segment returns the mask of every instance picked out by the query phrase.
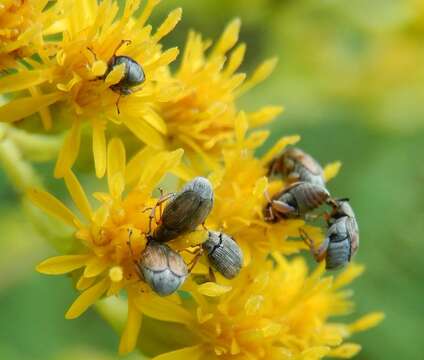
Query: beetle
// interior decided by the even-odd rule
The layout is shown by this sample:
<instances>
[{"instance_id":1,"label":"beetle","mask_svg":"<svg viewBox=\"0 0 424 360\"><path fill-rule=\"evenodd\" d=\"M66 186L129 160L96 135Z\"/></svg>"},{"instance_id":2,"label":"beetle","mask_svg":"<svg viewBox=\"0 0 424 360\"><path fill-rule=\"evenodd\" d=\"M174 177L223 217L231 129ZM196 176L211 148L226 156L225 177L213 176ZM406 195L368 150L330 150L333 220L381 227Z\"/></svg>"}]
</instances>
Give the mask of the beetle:
<instances>
[{"instance_id":1,"label":"beetle","mask_svg":"<svg viewBox=\"0 0 424 360\"><path fill-rule=\"evenodd\" d=\"M348 199L329 199L328 204L332 206L332 212L326 215L328 229L323 243L316 249L314 242L304 231L300 234L310 248L313 255L317 262L326 259L326 270L335 270L343 267L350 262L353 255L357 252L359 244L359 229L355 215Z\"/></svg>"},{"instance_id":2,"label":"beetle","mask_svg":"<svg viewBox=\"0 0 424 360\"><path fill-rule=\"evenodd\" d=\"M213 268L216 270L226 278L231 279L237 276L241 269L243 262L243 255L241 249L234 239L222 232L213 231L209 231L207 239L202 244L202 250L206 252L209 261Z\"/></svg>"},{"instance_id":3,"label":"beetle","mask_svg":"<svg viewBox=\"0 0 424 360\"><path fill-rule=\"evenodd\" d=\"M297 147L291 147L286 150L280 155L273 159L268 165L268 176L272 176L276 174L279 174L285 178L291 183L298 182L307 182L324 187L325 183L323 176L323 170L320 164L313 157Z\"/></svg>"},{"instance_id":4,"label":"beetle","mask_svg":"<svg viewBox=\"0 0 424 360\"><path fill-rule=\"evenodd\" d=\"M184 282L188 274L187 266L181 256L167 245L156 242L152 238L148 238L148 241L146 247L140 255L139 259L134 261L140 278L146 282L152 289L156 293L161 296L166 296L175 292Z\"/></svg>"},{"instance_id":5,"label":"beetle","mask_svg":"<svg viewBox=\"0 0 424 360\"><path fill-rule=\"evenodd\" d=\"M277 222L281 219L296 218L304 217L309 212L321 206L330 196L328 190L324 187L307 182L297 182L284 189L279 193L270 198L267 192L265 192L265 197L269 200L264 210L264 219L268 222Z\"/></svg>"},{"instance_id":6,"label":"beetle","mask_svg":"<svg viewBox=\"0 0 424 360\"><path fill-rule=\"evenodd\" d=\"M179 236L195 230L199 224L203 224L213 207L214 195L212 186L208 179L201 177L196 177L185 185L179 193L170 195L170 199L161 215L159 223L153 234L153 238L159 242L167 242ZM159 204L168 198L158 200Z\"/></svg>"},{"instance_id":7,"label":"beetle","mask_svg":"<svg viewBox=\"0 0 424 360\"><path fill-rule=\"evenodd\" d=\"M119 49L125 44L129 44L132 42L129 40L121 40L121 41L116 48L108 62L106 71L102 77L98 78L104 80L113 69L117 66L124 64L125 67L123 76L118 83L111 85L110 89L118 94L119 94L118 98L116 102L116 106L118 114L120 114L119 103L121 96L126 96L132 94L134 90L133 88L140 85L145 82L146 78L145 73L141 65L136 61L129 56L121 55L116 55ZM91 49L87 48L92 52L96 58L95 52Z\"/></svg>"}]
</instances>

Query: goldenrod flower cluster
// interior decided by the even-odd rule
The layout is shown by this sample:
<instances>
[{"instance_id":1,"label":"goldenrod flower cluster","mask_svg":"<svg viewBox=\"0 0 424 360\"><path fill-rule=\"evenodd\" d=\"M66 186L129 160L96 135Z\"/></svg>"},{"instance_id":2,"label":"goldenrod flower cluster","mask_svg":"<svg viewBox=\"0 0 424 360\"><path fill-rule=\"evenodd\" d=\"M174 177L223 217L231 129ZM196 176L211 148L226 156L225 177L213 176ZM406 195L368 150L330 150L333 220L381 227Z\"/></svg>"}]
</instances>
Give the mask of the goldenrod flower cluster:
<instances>
[{"instance_id":1,"label":"goldenrod flower cluster","mask_svg":"<svg viewBox=\"0 0 424 360\"><path fill-rule=\"evenodd\" d=\"M12 1L0 6L0 67L6 71L0 79L0 91L3 96L0 111L0 121L25 133L29 140L34 135L42 143L39 133L65 134L53 175L63 179L73 203L72 207L40 187L26 187L27 198L48 214L72 228L70 252L43 261L37 268L40 273L56 275L70 273L80 294L66 312L66 318L75 319L103 298L118 297L127 303L127 320L122 332L119 353L132 352L143 340L141 328L144 315L161 321L162 331L172 339L173 327L166 324L179 323L192 335L189 346L168 353L158 347L156 360L175 359L318 359L326 356L348 358L359 352L360 345L344 341L353 333L376 325L382 318L381 313L371 313L351 324L336 323L334 317L350 313L353 308L350 292L344 288L363 271L363 266L352 264L335 277L325 275L323 264L311 272L299 252L308 248L299 238L299 227L306 227L313 238L322 238L321 230L305 224L302 219L285 220L274 224L265 221L263 211L266 204L265 190L275 191L285 185L282 180L270 182L267 175L269 161L286 147L299 141L298 135L281 138L263 157L256 157L255 152L269 136L268 131L254 129L266 124L281 112L281 106L266 106L249 113L237 106L237 98L270 75L276 63L275 59L265 60L249 77L238 71L246 49L245 44L237 44L241 20L232 21L215 44L190 31L179 69L173 72L169 66L179 55L179 48L164 49L160 41L179 23L182 9L173 10L156 30L149 23L149 17L160 0L127 0L121 10L116 0L62 0L49 5L46 1ZM205 256L195 265L180 290L167 297L158 296L139 275L136 264L157 224L150 214L160 216L158 188L164 188L168 192L178 190L182 184L199 175L208 177L214 189L214 206L205 224L206 228L222 231L234 238L244 253L244 264L240 273L235 279L226 279L217 272L215 282L208 275L209 264ZM187 265L194 260L193 251L205 240L206 232L202 227L169 242L169 247L182 255ZM101 185L101 179L97 179L98 191L88 196L74 166L86 152L94 155L88 176L107 179L107 192ZM141 67L145 77L141 83L125 92L120 91L128 74L128 64L110 65L119 56L127 57ZM327 181L337 174L339 163L325 167L324 176ZM91 138L91 150L81 138L88 133Z\"/></svg>"}]
</instances>

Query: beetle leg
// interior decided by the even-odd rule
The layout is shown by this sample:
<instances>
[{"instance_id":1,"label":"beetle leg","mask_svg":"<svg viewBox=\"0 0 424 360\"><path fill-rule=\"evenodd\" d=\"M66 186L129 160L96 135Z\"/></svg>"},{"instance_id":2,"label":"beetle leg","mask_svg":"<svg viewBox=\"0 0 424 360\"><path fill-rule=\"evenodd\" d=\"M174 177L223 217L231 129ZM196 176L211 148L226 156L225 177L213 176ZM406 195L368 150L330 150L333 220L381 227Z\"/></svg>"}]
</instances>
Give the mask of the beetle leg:
<instances>
[{"instance_id":1,"label":"beetle leg","mask_svg":"<svg viewBox=\"0 0 424 360\"><path fill-rule=\"evenodd\" d=\"M203 250L201 247L197 252L193 259L191 260L189 264L190 266L188 270L188 273L192 273L191 272L197 264L203 254Z\"/></svg>"},{"instance_id":2,"label":"beetle leg","mask_svg":"<svg viewBox=\"0 0 424 360\"><path fill-rule=\"evenodd\" d=\"M117 114L120 115L119 103L122 95L120 94L119 94L117 99L115 103L117 111Z\"/></svg>"},{"instance_id":3,"label":"beetle leg","mask_svg":"<svg viewBox=\"0 0 424 360\"><path fill-rule=\"evenodd\" d=\"M288 175L287 179L289 183L294 183L299 181L300 179L300 175L296 172L292 172Z\"/></svg>"},{"instance_id":4,"label":"beetle leg","mask_svg":"<svg viewBox=\"0 0 424 360\"><path fill-rule=\"evenodd\" d=\"M215 273L214 273L212 268L210 266L209 269L209 277L210 281L216 283L216 278Z\"/></svg>"},{"instance_id":5,"label":"beetle leg","mask_svg":"<svg viewBox=\"0 0 424 360\"><path fill-rule=\"evenodd\" d=\"M96 52L95 54L94 50L89 47L86 47L86 49L90 51L93 55L94 56L94 60L97 61L98 60L97 57Z\"/></svg>"},{"instance_id":6,"label":"beetle leg","mask_svg":"<svg viewBox=\"0 0 424 360\"><path fill-rule=\"evenodd\" d=\"M304 242L305 242L310 249L311 253L317 262L321 262L325 258L327 249L329 244L329 239L327 236L326 238L322 244L317 248L315 246L314 240L309 237L309 236L304 229L299 229L299 233Z\"/></svg>"}]
</instances>

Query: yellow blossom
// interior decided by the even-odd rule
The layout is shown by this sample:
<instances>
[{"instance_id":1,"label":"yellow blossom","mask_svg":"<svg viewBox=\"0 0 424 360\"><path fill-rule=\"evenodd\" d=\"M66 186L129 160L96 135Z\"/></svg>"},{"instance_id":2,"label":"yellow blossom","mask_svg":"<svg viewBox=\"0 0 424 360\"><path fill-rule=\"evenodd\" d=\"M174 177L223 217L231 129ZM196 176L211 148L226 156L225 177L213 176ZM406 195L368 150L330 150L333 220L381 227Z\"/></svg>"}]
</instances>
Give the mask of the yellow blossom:
<instances>
[{"instance_id":1,"label":"yellow blossom","mask_svg":"<svg viewBox=\"0 0 424 360\"><path fill-rule=\"evenodd\" d=\"M4 70L12 67L16 65L17 60L28 57L37 52L37 49L43 45L43 34L47 28L60 18L61 14L66 7L64 2L60 1L52 6L45 10L49 0L33 0L29 1L21 0L6 0L1 2L0 7L0 70Z\"/></svg>"},{"instance_id":2,"label":"yellow blossom","mask_svg":"<svg viewBox=\"0 0 424 360\"><path fill-rule=\"evenodd\" d=\"M37 270L42 273L56 275L72 272L77 276L76 288L82 292L66 313L66 318L73 319L81 315L91 305L103 296L117 295L121 290L125 290L128 297L128 321L121 340L120 353L130 352L136 343L141 324L142 313L147 313L150 317L157 309L162 309L157 317L170 320L166 313L177 313L181 318L183 311L175 307L179 300L175 295L162 299L153 293L147 285L139 279L134 264L134 259L127 241L131 241L131 247L136 257L144 250L149 224L149 213L143 210L157 202L150 195L165 173L177 166L182 156L182 149L171 152L161 152L154 156L152 161L155 165L144 169L136 186L124 193L126 169L125 150L122 142L115 138L108 145L107 174L109 193L95 193L94 197L102 204L97 210L93 210L84 190L74 174L70 171L63 177L72 199L83 218L79 218L59 200L47 192L36 189L29 190L28 195L35 204L53 216L57 217L75 229L75 237L80 243L78 253L49 258L38 265Z\"/></svg>"},{"instance_id":3,"label":"yellow blossom","mask_svg":"<svg viewBox=\"0 0 424 360\"><path fill-rule=\"evenodd\" d=\"M180 95L161 105L161 113L168 128L168 137L172 147L183 147L189 157L192 153L199 154L206 163L207 167L213 168L225 144L234 137L235 120L239 112L236 103L237 98L270 75L276 63L276 59L269 59L259 65L252 75L246 79L245 73L237 72L243 60L246 48L245 44L237 44L241 21L235 18L226 28L220 38L206 55L207 49L211 46L211 42L203 40L200 34L190 31L180 67L173 77L181 83L183 90ZM279 106L266 106L258 110L247 114L248 123L252 127L264 125L270 121L283 110Z\"/></svg>"},{"instance_id":4,"label":"yellow blossom","mask_svg":"<svg viewBox=\"0 0 424 360\"><path fill-rule=\"evenodd\" d=\"M146 23L158 0L148 0L139 17L134 16L142 0L127 0L122 16L117 18L119 8L116 1L77 0L72 2L72 7L67 16L53 25L48 32L61 35L62 40L52 40L49 47L40 48L38 54L42 61L28 61L28 68L19 67L17 72L0 80L0 93L23 90L29 90L29 96L15 98L0 108L0 119L4 122L15 122L39 111L45 129L49 129L53 126L52 108L55 112L54 121L58 128L70 128L57 162L55 172L55 177L63 177L78 157L82 125L88 124L92 129L92 144L97 177L103 177L106 166L106 130L113 125L123 125L142 141L156 149L165 147L161 135L166 133L166 125L156 113L155 104L173 98L178 88L173 80L166 77L167 65L175 59L178 54L178 48L172 48L163 52L160 40L171 31L181 18L181 9L173 10L155 32ZM145 74L145 81L129 96L121 96L109 88L120 81L124 75L125 65L116 66L106 75L109 61L116 51L120 55L129 56L140 64Z\"/></svg>"},{"instance_id":5,"label":"yellow blossom","mask_svg":"<svg viewBox=\"0 0 424 360\"><path fill-rule=\"evenodd\" d=\"M271 359L275 360L298 359L320 359L326 356L341 358L351 358L361 350L358 344L345 342L355 331L363 331L378 324L382 317L380 313L372 313L350 325L336 322L334 317L349 314L352 310L351 293L342 288L348 283L338 284L338 278L349 278L349 283L360 273L361 266L351 264L337 277L324 276L324 266L320 265L310 275L304 259L299 258L289 261L276 252L271 260L257 263L244 269L237 280L231 283L232 289L223 293L213 291L206 293L194 283L188 284L194 301L190 308L191 319L184 318L187 327L193 334L193 341L191 346L157 356L153 360L214 359Z\"/></svg>"}]
</instances>

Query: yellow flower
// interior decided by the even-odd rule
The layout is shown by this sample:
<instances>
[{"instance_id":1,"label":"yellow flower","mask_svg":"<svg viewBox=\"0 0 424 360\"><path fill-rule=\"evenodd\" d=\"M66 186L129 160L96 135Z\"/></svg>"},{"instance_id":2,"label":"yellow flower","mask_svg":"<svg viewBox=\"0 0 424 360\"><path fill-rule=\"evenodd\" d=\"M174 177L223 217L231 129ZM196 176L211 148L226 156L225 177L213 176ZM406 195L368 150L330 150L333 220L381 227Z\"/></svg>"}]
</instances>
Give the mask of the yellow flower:
<instances>
[{"instance_id":1,"label":"yellow flower","mask_svg":"<svg viewBox=\"0 0 424 360\"><path fill-rule=\"evenodd\" d=\"M145 24L158 0L149 0L139 16L134 17L142 0L127 0L122 16L116 19L119 9L116 1L77 0L72 2L72 8L67 17L54 24L50 32L60 34L63 40L51 40L50 46L39 50L40 62L29 61L29 69L18 69L19 71L0 80L0 93L29 90L31 96L17 98L0 107L0 117L2 122L15 122L39 111L45 129L52 128L51 104L54 104L55 118L58 128L71 128L56 163L55 177L63 177L78 157L82 124L89 124L92 129L92 142L97 177L103 177L106 167L106 137L105 132L108 125L123 125L142 141L156 149L165 147L161 135L166 133L166 126L155 110L155 103L172 99L176 91L175 81L166 76L167 65L175 59L178 54L178 48L172 48L163 52L160 40L171 31L181 18L181 9L173 10L153 34L152 27ZM118 55L129 56L140 64L145 74L145 80L138 88L134 88L134 94L122 97L110 88L122 79L125 69L125 65L116 66L108 73L108 62L117 50Z\"/></svg>"},{"instance_id":2,"label":"yellow flower","mask_svg":"<svg viewBox=\"0 0 424 360\"><path fill-rule=\"evenodd\" d=\"M260 64L251 77L246 80L246 75L237 71L242 62L246 48L245 44L241 44L231 51L237 43L240 29L240 20L236 19L227 26L221 37L206 56L206 51L212 43L202 40L201 35L190 31L180 67L174 76L184 87L184 91L177 97L163 104L161 108L161 113L168 127L168 137L172 147L183 147L188 157L193 153L201 155L202 159L209 168L213 168L217 157L221 155L221 149L228 141L233 139L235 120L239 112L236 103L237 98L270 75L276 63L276 59L270 59ZM246 115L251 127L260 126L269 122L282 111L282 107L272 106L267 106Z\"/></svg>"},{"instance_id":3,"label":"yellow flower","mask_svg":"<svg viewBox=\"0 0 424 360\"><path fill-rule=\"evenodd\" d=\"M323 276L324 266L320 265L311 275L304 260L300 257L290 261L275 253L273 259L244 269L236 281L232 282L233 288L224 292L212 285L208 289L192 284L192 292L194 303L191 307L191 320L187 323L186 313L181 323L186 322L186 326L193 334L193 345L157 356L153 360L214 359L271 359L275 360L298 359L307 360L320 359L326 356L341 358L351 358L361 350L360 345L343 341L354 333L377 325L383 318L382 313L372 313L351 324L334 322L333 317L348 314L352 311L351 293L343 288L363 272L363 266L351 264L335 278L328 276ZM166 327L162 326L166 334Z\"/></svg>"},{"instance_id":4,"label":"yellow flower","mask_svg":"<svg viewBox=\"0 0 424 360\"><path fill-rule=\"evenodd\" d=\"M245 264L249 264L252 255L265 257L272 251L279 251L285 254L292 254L307 248L303 242L289 239L295 237L299 238L299 228L305 226L304 221L299 219L288 220L270 224L263 219L263 210L266 204L264 193L268 188L271 195L281 190L285 186L283 181L273 181L269 184L266 176L268 162L288 145L294 144L301 139L297 136L282 137L262 158L255 158L254 151L268 138L268 131L253 131L250 135L246 135L248 128L248 119L242 112L235 120L235 140L223 154L223 164L210 176L215 188L215 201L213 209L206 223L207 227L214 229L221 229L233 237L242 248L244 255ZM340 163L334 163L325 167L325 173L327 180L336 175ZM306 225L308 233L317 240L322 237L321 229Z\"/></svg>"},{"instance_id":5,"label":"yellow flower","mask_svg":"<svg viewBox=\"0 0 424 360\"><path fill-rule=\"evenodd\" d=\"M76 254L59 256L47 259L37 266L37 270L42 273L56 275L72 272L78 277L76 288L82 292L66 313L66 318L71 319L78 317L102 296L116 295L122 290L126 291L128 298L128 322L121 338L120 353L126 353L133 349L137 340L143 313L151 316L155 309L163 309L156 317L166 317L166 312L182 314L176 304L180 301L176 295L163 299L153 293L145 283L141 281L137 275L128 241L131 240L131 247L136 257L144 250L149 224L149 213L143 210L155 204L155 199L151 197L152 191L165 174L177 165L182 155L182 149L171 152L161 152L154 156L146 159L146 165L139 179L139 183L124 195L125 185L125 178L129 171L126 167L125 150L122 142L115 138L109 143L108 152L107 174L109 193L95 193L94 197L101 202L101 206L94 212L84 191L74 174L70 170L64 177L68 190L83 219L79 218L59 200L45 191L32 189L27 193L33 202L48 213L59 218L69 225L75 228L75 237L79 243L75 248L80 249Z\"/></svg>"},{"instance_id":6,"label":"yellow flower","mask_svg":"<svg viewBox=\"0 0 424 360\"><path fill-rule=\"evenodd\" d=\"M29 1L21 0L4 0L0 5L0 70L2 70L15 66L17 60L30 56L35 53L43 44L42 34L55 21L59 19L59 11L64 8L60 2L52 6L48 10L43 11L49 0L33 0Z\"/></svg>"}]
</instances>

